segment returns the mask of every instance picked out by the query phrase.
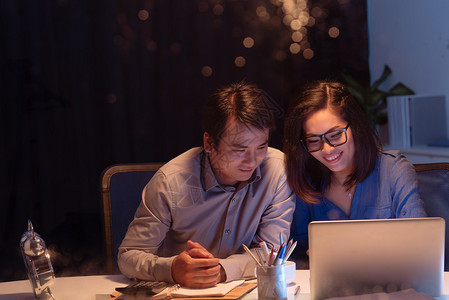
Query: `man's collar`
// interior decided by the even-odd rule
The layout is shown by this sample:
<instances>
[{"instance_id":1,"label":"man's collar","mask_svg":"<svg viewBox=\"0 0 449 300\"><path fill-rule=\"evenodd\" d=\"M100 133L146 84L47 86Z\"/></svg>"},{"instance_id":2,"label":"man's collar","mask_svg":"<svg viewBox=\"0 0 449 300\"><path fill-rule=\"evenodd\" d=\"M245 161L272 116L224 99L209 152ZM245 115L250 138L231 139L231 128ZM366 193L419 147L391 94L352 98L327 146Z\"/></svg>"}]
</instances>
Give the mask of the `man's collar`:
<instances>
[{"instance_id":1,"label":"man's collar","mask_svg":"<svg viewBox=\"0 0 449 300\"><path fill-rule=\"evenodd\" d=\"M200 175L203 189L207 191L212 188L216 186L219 186L219 184L212 169L209 159L209 157L204 149L203 150L201 154L201 173Z\"/></svg>"},{"instance_id":2,"label":"man's collar","mask_svg":"<svg viewBox=\"0 0 449 300\"><path fill-rule=\"evenodd\" d=\"M218 186L223 189L226 189L226 187L219 184L216 178L211 165L208 154L203 150L201 156L201 180L203 189L207 191L212 188ZM260 164L255 170L250 178L248 179L247 184L251 184L261 179Z\"/></svg>"},{"instance_id":3,"label":"man's collar","mask_svg":"<svg viewBox=\"0 0 449 300\"><path fill-rule=\"evenodd\" d=\"M248 181L249 185L250 184L254 182L257 182L261 177L260 164L259 164Z\"/></svg>"}]
</instances>

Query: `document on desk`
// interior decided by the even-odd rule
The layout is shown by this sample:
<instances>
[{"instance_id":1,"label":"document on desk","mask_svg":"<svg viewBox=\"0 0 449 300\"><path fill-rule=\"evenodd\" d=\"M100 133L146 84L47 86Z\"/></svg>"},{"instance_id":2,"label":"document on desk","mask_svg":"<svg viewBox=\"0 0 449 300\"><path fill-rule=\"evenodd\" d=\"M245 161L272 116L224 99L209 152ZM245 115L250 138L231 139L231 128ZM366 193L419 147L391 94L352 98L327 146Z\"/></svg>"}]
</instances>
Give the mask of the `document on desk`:
<instances>
[{"instance_id":1,"label":"document on desk","mask_svg":"<svg viewBox=\"0 0 449 300\"><path fill-rule=\"evenodd\" d=\"M224 296L232 290L243 283L244 283L244 280L236 280L230 282L224 283L220 283L215 286L210 288L198 289L186 288L182 287L177 290L172 292L170 296L178 298L199 297L209 297L213 296L216 297L220 297Z\"/></svg>"}]
</instances>

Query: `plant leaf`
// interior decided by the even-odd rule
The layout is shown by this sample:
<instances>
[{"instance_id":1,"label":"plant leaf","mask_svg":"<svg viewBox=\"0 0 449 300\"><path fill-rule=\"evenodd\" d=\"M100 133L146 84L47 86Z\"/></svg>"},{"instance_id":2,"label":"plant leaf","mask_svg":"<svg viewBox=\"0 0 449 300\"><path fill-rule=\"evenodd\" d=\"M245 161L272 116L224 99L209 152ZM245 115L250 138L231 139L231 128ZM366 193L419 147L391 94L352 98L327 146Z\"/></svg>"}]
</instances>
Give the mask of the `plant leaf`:
<instances>
[{"instance_id":1,"label":"plant leaf","mask_svg":"<svg viewBox=\"0 0 449 300\"><path fill-rule=\"evenodd\" d=\"M399 82L388 91L388 95L410 95L415 94L413 90L412 90L403 84L404 83Z\"/></svg>"},{"instance_id":2,"label":"plant leaf","mask_svg":"<svg viewBox=\"0 0 449 300\"><path fill-rule=\"evenodd\" d=\"M363 106L367 105L365 97L362 90L362 92L361 92L357 89L351 86L347 86L348 91L349 91L356 100Z\"/></svg>"},{"instance_id":3,"label":"plant leaf","mask_svg":"<svg viewBox=\"0 0 449 300\"><path fill-rule=\"evenodd\" d=\"M346 86L349 88L350 87L359 94L363 94L366 89L366 88L361 85L356 79L349 75L344 73L341 74L341 75L343 79L346 82Z\"/></svg>"},{"instance_id":4,"label":"plant leaf","mask_svg":"<svg viewBox=\"0 0 449 300\"><path fill-rule=\"evenodd\" d=\"M376 90L371 93L369 98L368 99L368 103L366 103L370 106L375 106L385 101L385 97L387 96L387 93L383 91L379 90Z\"/></svg>"},{"instance_id":5,"label":"plant leaf","mask_svg":"<svg viewBox=\"0 0 449 300\"><path fill-rule=\"evenodd\" d=\"M378 89L379 85L385 81L391 74L392 72L389 66L385 64L383 72L380 78L375 81L372 86L371 89L374 90Z\"/></svg>"},{"instance_id":6,"label":"plant leaf","mask_svg":"<svg viewBox=\"0 0 449 300\"><path fill-rule=\"evenodd\" d=\"M385 124L387 119L386 106L386 97L390 95L400 95L415 94L412 90L400 82L395 85L387 92L383 91L379 89L380 84L384 82L392 73L391 68L385 64L383 72L380 78L374 82L372 86L365 86L353 77L347 74L343 73L341 75L346 84L348 90L359 103L361 107L365 112L371 124L375 127L376 124Z\"/></svg>"}]
</instances>

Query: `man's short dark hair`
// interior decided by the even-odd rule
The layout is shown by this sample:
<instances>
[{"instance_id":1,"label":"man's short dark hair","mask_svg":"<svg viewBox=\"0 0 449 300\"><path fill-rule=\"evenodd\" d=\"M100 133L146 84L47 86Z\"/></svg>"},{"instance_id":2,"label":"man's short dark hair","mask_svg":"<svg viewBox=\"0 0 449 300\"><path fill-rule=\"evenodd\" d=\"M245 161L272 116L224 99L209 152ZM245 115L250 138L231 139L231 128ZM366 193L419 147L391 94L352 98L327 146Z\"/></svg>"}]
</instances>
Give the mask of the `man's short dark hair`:
<instances>
[{"instance_id":1,"label":"man's short dark hair","mask_svg":"<svg viewBox=\"0 0 449 300\"><path fill-rule=\"evenodd\" d=\"M235 119L243 124L250 125L262 130L267 128L272 132L275 128L275 117L279 117L282 111L268 94L253 84L248 84L244 82L240 82L217 90L209 99L206 104L203 114L203 132L207 132L212 138L216 147L218 146L225 128L227 120L231 117L235 117Z\"/></svg>"}]
</instances>

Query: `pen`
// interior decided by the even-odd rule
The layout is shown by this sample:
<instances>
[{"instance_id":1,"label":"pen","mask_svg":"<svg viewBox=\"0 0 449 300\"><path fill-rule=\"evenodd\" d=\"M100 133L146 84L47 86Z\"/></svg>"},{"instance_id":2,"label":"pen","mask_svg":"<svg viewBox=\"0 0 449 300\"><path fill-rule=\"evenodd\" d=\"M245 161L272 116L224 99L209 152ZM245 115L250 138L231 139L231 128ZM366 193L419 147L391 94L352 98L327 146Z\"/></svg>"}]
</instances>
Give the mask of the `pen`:
<instances>
[{"instance_id":1,"label":"pen","mask_svg":"<svg viewBox=\"0 0 449 300\"><path fill-rule=\"evenodd\" d=\"M263 259L261 254L260 253L259 249L257 248L255 248L255 250L260 262L261 262L262 265L265 265L265 259Z\"/></svg>"},{"instance_id":2,"label":"pen","mask_svg":"<svg viewBox=\"0 0 449 300\"><path fill-rule=\"evenodd\" d=\"M260 246L264 257L266 262L267 260L268 262L269 256L269 252L268 247L265 241L263 241L259 243Z\"/></svg>"},{"instance_id":3,"label":"pen","mask_svg":"<svg viewBox=\"0 0 449 300\"><path fill-rule=\"evenodd\" d=\"M272 247L270 253L268 261L268 266L271 266L273 262L274 248L275 247Z\"/></svg>"},{"instance_id":4,"label":"pen","mask_svg":"<svg viewBox=\"0 0 449 300\"><path fill-rule=\"evenodd\" d=\"M288 250L283 262L285 263L288 259L292 253L295 248L297 244L297 242L295 241Z\"/></svg>"},{"instance_id":5,"label":"pen","mask_svg":"<svg viewBox=\"0 0 449 300\"><path fill-rule=\"evenodd\" d=\"M278 254L273 264L274 265L278 265L282 263L283 261L284 256L285 252L285 244L282 244L280 250L279 248Z\"/></svg>"},{"instance_id":6,"label":"pen","mask_svg":"<svg viewBox=\"0 0 449 300\"><path fill-rule=\"evenodd\" d=\"M280 235L280 245L284 244L283 243L283 237L281 231L279 235Z\"/></svg>"},{"instance_id":7,"label":"pen","mask_svg":"<svg viewBox=\"0 0 449 300\"><path fill-rule=\"evenodd\" d=\"M301 288L299 284L298 284L295 290L294 296L295 295L296 296L301 290Z\"/></svg>"},{"instance_id":8,"label":"pen","mask_svg":"<svg viewBox=\"0 0 449 300\"><path fill-rule=\"evenodd\" d=\"M286 249L287 253L289 251L291 246L292 246L293 240L294 239L290 239L287 245L287 251Z\"/></svg>"},{"instance_id":9,"label":"pen","mask_svg":"<svg viewBox=\"0 0 449 300\"><path fill-rule=\"evenodd\" d=\"M257 265L262 266L260 262L257 259L252 253L248 247L244 244L242 244L242 245L244 249L251 257L257 264Z\"/></svg>"}]
</instances>

